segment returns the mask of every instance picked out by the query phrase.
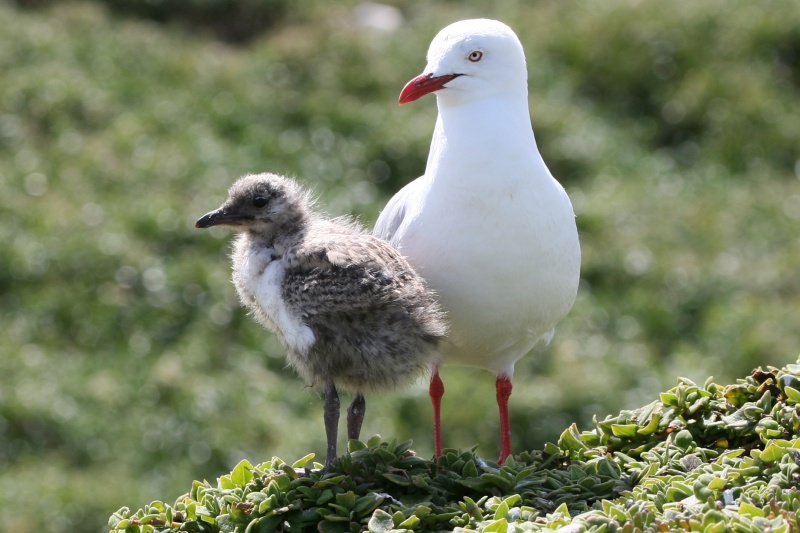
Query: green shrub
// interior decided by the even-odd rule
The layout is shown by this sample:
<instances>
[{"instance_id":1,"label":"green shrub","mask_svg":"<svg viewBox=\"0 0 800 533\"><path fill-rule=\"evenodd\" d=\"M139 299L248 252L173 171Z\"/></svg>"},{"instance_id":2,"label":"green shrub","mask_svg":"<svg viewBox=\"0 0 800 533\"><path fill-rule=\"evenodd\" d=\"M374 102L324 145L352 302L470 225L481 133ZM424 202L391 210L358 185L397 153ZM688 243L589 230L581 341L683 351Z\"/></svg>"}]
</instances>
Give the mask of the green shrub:
<instances>
[{"instance_id":1,"label":"green shrub","mask_svg":"<svg viewBox=\"0 0 800 533\"><path fill-rule=\"evenodd\" d=\"M187 29L206 31L218 38L228 42L237 43L244 42L264 33L283 20L292 9L292 2L284 0L103 0L95 0L117 15L137 17L160 23L179 23ZM54 4L57 0L13 0L19 7L40 8Z\"/></svg>"},{"instance_id":2,"label":"green shrub","mask_svg":"<svg viewBox=\"0 0 800 533\"><path fill-rule=\"evenodd\" d=\"M559 443L509 458L502 466L484 460L471 451L446 450L434 461L420 458L410 450L411 443L381 442L379 435L364 443L351 440L348 452L322 474L320 463L308 468L312 453L289 465L277 457L256 466L244 461L214 483L194 481L191 490L172 506L157 501L134 512L124 506L108 519L111 533L143 533L175 531L316 531L345 533L403 531L440 531L460 528L488 532L545 531L570 525L570 531L698 530L709 531L793 531L797 526L800 496L795 486L800 475L800 387L800 363L780 369L754 370L750 376L724 388L708 380L702 387L686 379L644 407L596 422L593 430L580 432L574 424L562 433Z\"/></svg>"}]
</instances>

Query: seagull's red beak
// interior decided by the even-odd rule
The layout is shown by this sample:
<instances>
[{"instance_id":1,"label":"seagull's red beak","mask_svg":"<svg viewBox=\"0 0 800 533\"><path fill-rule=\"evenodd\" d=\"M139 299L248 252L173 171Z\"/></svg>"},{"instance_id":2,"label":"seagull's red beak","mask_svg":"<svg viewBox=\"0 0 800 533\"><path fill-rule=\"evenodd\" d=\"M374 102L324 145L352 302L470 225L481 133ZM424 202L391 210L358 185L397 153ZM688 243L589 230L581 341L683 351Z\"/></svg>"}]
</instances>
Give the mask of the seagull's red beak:
<instances>
[{"instance_id":1,"label":"seagull's red beak","mask_svg":"<svg viewBox=\"0 0 800 533\"><path fill-rule=\"evenodd\" d=\"M461 75L459 74L452 74L434 77L432 74L421 74L407 83L400 93L399 100L400 105L414 101L426 94L442 89L446 83Z\"/></svg>"}]
</instances>

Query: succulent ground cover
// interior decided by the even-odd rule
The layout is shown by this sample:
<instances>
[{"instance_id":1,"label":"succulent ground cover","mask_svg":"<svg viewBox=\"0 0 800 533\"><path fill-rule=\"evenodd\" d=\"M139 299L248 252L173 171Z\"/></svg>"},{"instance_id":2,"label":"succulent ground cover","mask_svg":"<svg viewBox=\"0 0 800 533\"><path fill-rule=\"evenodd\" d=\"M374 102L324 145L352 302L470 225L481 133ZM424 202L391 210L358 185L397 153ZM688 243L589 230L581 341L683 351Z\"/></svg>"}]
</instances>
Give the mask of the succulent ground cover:
<instances>
[{"instance_id":1,"label":"succulent ground cover","mask_svg":"<svg viewBox=\"0 0 800 533\"><path fill-rule=\"evenodd\" d=\"M156 501L135 512L123 507L108 519L111 533L144 533L166 531L224 532L319 531L325 533L453 530L459 528L489 532L534 531L566 527L565 531L757 531L796 532L800 498L800 362L782 368L759 368L733 385L721 386L709 379L702 386L686 379L646 406L595 422L593 429L581 431L574 424L563 432L557 443L511 457L502 466L477 456L474 451L447 450L436 461L420 457L411 450L411 442L384 441L377 435L366 442L350 441L348 452L323 474L311 454L289 464L278 458L254 465L244 460L214 483L195 481L190 491L171 505Z\"/></svg>"}]
</instances>

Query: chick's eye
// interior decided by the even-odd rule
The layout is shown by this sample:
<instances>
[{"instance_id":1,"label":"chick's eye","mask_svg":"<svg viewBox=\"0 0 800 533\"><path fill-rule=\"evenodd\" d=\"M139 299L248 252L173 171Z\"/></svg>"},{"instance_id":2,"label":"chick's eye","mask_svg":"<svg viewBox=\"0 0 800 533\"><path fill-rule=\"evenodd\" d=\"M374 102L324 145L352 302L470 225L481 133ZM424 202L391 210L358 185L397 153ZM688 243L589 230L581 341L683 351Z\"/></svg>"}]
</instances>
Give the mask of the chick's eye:
<instances>
[{"instance_id":1,"label":"chick's eye","mask_svg":"<svg viewBox=\"0 0 800 533\"><path fill-rule=\"evenodd\" d=\"M263 208L267 203L267 199L264 197L258 196L253 198L252 203L253 207L258 208Z\"/></svg>"},{"instance_id":2,"label":"chick's eye","mask_svg":"<svg viewBox=\"0 0 800 533\"><path fill-rule=\"evenodd\" d=\"M481 60L483 56L483 52L475 50L471 52L468 57L469 61L473 62L477 62Z\"/></svg>"}]
</instances>

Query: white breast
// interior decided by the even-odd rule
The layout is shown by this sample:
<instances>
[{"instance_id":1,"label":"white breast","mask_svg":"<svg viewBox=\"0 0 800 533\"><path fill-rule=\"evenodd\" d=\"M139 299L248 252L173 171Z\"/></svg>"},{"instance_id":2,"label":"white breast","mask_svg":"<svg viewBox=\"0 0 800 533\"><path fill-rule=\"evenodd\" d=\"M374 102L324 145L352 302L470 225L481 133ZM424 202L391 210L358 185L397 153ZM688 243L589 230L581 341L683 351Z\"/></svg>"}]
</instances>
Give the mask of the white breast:
<instances>
[{"instance_id":1,"label":"white breast","mask_svg":"<svg viewBox=\"0 0 800 533\"><path fill-rule=\"evenodd\" d=\"M487 368L496 372L510 373L516 360L527 352L537 341L550 333L555 325L568 311L574 302L579 273L580 252L573 214L566 197L554 183L550 194L540 188L536 198L519 197L496 208L484 197L479 207L470 210L458 205L458 195L440 197L446 205L438 205L436 196L431 195L398 233L397 243L401 252L406 255L439 295L451 322L451 347L446 354L450 362Z\"/></svg>"},{"instance_id":2,"label":"white breast","mask_svg":"<svg viewBox=\"0 0 800 533\"><path fill-rule=\"evenodd\" d=\"M308 353L315 341L315 337L311 329L294 313L288 308L283 297L283 284L285 273L285 265L281 258L273 260L273 250L268 248L257 248L249 245L242 239L237 241L234 253L234 271L233 280L243 304L252 310L256 318L266 327L278 335L289 350L301 354Z\"/></svg>"},{"instance_id":3,"label":"white breast","mask_svg":"<svg viewBox=\"0 0 800 533\"><path fill-rule=\"evenodd\" d=\"M564 189L554 180L537 150L527 114L527 101L477 104L452 109L441 108L425 176L403 191L378 228L385 233L394 228L393 234L386 235L437 292L451 322L449 343L444 352L449 363L481 367L507 375L512 374L514 362L530 350L539 339L547 339L558 321L570 310L576 296L579 277L580 251L574 213Z\"/></svg>"}]
</instances>

